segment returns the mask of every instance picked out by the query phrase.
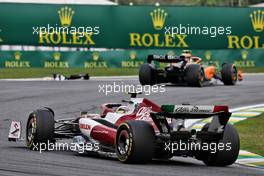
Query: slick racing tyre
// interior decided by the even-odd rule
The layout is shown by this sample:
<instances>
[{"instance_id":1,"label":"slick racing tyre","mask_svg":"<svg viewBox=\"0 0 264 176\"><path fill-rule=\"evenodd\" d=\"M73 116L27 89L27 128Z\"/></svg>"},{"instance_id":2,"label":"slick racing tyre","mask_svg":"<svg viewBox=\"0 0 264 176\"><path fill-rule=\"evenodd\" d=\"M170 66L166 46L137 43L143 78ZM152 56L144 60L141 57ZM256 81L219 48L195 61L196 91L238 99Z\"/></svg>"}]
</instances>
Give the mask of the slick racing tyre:
<instances>
[{"instance_id":1,"label":"slick racing tyre","mask_svg":"<svg viewBox=\"0 0 264 176\"><path fill-rule=\"evenodd\" d=\"M200 66L202 65L196 64L192 64L188 65L185 71L185 78L188 85L194 87L202 87L205 76L204 75L204 71L202 67Z\"/></svg>"},{"instance_id":2,"label":"slick racing tyre","mask_svg":"<svg viewBox=\"0 0 264 176\"><path fill-rule=\"evenodd\" d=\"M146 163L152 160L152 158L154 155L155 137L155 133L153 127L148 123L144 121L127 121L119 126L118 131L117 129L115 148L116 153L119 160L124 163Z\"/></svg>"},{"instance_id":3,"label":"slick racing tyre","mask_svg":"<svg viewBox=\"0 0 264 176\"><path fill-rule=\"evenodd\" d=\"M227 147L223 150L218 150L214 153L208 152L210 151L203 152L203 156L201 156L201 159L206 165L211 166L223 166L232 165L236 160L238 156L240 147L240 141L238 133L235 128L231 125L229 124L227 124L224 131L223 138L222 140L218 141L218 143L223 143L226 147L227 145L230 147ZM206 124L202 129L202 131L207 131L209 126L209 124Z\"/></svg>"},{"instance_id":4,"label":"slick racing tyre","mask_svg":"<svg viewBox=\"0 0 264 176\"><path fill-rule=\"evenodd\" d=\"M27 122L26 133L26 139L27 147L32 150L39 150L40 145L54 142L54 113L51 109L47 108L42 108L44 109L39 109L35 111L30 114Z\"/></svg>"},{"instance_id":5,"label":"slick racing tyre","mask_svg":"<svg viewBox=\"0 0 264 176\"><path fill-rule=\"evenodd\" d=\"M222 65L221 76L222 76L222 80L225 86L226 85L235 85L237 81L238 77L238 75L237 70L234 64L230 64L226 63Z\"/></svg>"},{"instance_id":6,"label":"slick racing tyre","mask_svg":"<svg viewBox=\"0 0 264 176\"><path fill-rule=\"evenodd\" d=\"M139 80L142 86L143 85L153 85L157 84L157 76L156 69L150 66L152 65L149 64L144 64L140 66L139 73Z\"/></svg>"}]
</instances>

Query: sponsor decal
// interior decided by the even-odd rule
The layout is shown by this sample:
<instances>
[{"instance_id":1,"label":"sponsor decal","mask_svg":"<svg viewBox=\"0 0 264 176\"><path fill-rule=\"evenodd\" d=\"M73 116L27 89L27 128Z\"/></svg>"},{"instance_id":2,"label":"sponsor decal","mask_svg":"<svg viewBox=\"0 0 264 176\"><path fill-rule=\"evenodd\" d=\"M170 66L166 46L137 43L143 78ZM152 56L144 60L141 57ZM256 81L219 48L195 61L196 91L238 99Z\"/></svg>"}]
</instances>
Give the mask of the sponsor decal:
<instances>
[{"instance_id":1,"label":"sponsor decal","mask_svg":"<svg viewBox=\"0 0 264 176\"><path fill-rule=\"evenodd\" d=\"M205 51L204 56L205 60L203 60L203 64L208 65L208 66L213 65L217 67L218 69L220 67L220 63L219 60L221 59L217 59L213 58L212 53L212 52L208 50L209 51Z\"/></svg>"},{"instance_id":2,"label":"sponsor decal","mask_svg":"<svg viewBox=\"0 0 264 176\"><path fill-rule=\"evenodd\" d=\"M18 51L14 53L14 60L12 57L12 60L6 60L4 64L4 67L7 68L30 68L31 66L31 65L30 61L29 61L22 59L22 53Z\"/></svg>"},{"instance_id":3,"label":"sponsor decal","mask_svg":"<svg viewBox=\"0 0 264 176\"><path fill-rule=\"evenodd\" d=\"M92 129L91 128L91 126L87 124L81 124L79 125L81 129L88 130Z\"/></svg>"},{"instance_id":4,"label":"sponsor decal","mask_svg":"<svg viewBox=\"0 0 264 176\"><path fill-rule=\"evenodd\" d=\"M121 67L126 68L137 68L145 62L143 61L138 61L137 59L137 55L136 51L130 51L129 56L130 60L126 61L122 61L121 63Z\"/></svg>"},{"instance_id":5,"label":"sponsor decal","mask_svg":"<svg viewBox=\"0 0 264 176\"><path fill-rule=\"evenodd\" d=\"M157 8L150 12L150 16L152 21L153 28L158 32L156 33L141 33L133 32L129 33L130 46L133 47L147 47L145 48L151 47L166 48L164 47L177 48L184 48L188 47L188 45L185 40L187 36L188 35L184 35L174 34L176 35L169 34L165 34L161 32L160 32L163 28L166 21L166 16L167 18L168 14L165 10L160 8Z\"/></svg>"},{"instance_id":6,"label":"sponsor decal","mask_svg":"<svg viewBox=\"0 0 264 176\"><path fill-rule=\"evenodd\" d=\"M85 61L84 64L84 68L108 68L108 66L107 62L103 61L100 61L100 56L99 52L93 52L92 55L92 60L94 61Z\"/></svg>"},{"instance_id":7,"label":"sponsor decal","mask_svg":"<svg viewBox=\"0 0 264 176\"><path fill-rule=\"evenodd\" d=\"M44 68L69 68L70 66L69 67L69 62L65 61L61 61L61 54L60 52L56 52L52 54L53 60L51 61L45 61L44 64Z\"/></svg>"},{"instance_id":8,"label":"sponsor decal","mask_svg":"<svg viewBox=\"0 0 264 176\"><path fill-rule=\"evenodd\" d=\"M241 36L235 35L229 35L228 37L227 35L228 43L228 48L233 49L237 49L241 48L245 49L260 48L264 48L264 44L263 37L262 37L259 35L245 35ZM254 10L249 16L251 20L251 23L252 27L256 34L262 34L262 33L264 29L264 11L262 10Z\"/></svg>"},{"instance_id":9,"label":"sponsor decal","mask_svg":"<svg viewBox=\"0 0 264 176\"><path fill-rule=\"evenodd\" d=\"M137 112L136 114L137 120L143 120L150 121L151 120L150 115L152 107L141 107Z\"/></svg>"},{"instance_id":10,"label":"sponsor decal","mask_svg":"<svg viewBox=\"0 0 264 176\"><path fill-rule=\"evenodd\" d=\"M256 65L254 60L252 60L248 59L248 52L247 50L243 50L242 52L241 50L241 58L238 59L234 61L234 63L237 67L244 68L255 67Z\"/></svg>"},{"instance_id":11,"label":"sponsor decal","mask_svg":"<svg viewBox=\"0 0 264 176\"><path fill-rule=\"evenodd\" d=\"M71 26L75 12L71 7L66 6L61 8L58 11L58 15L60 22L60 26L56 25L52 27L49 23L47 26L32 27L34 31L33 34L38 34L38 43L40 44L51 45L62 45L60 44L69 45L77 45L92 46L96 44L94 40L94 36L100 33L99 28L100 30L99 26L91 27L93 26L86 26L81 27Z\"/></svg>"},{"instance_id":12,"label":"sponsor decal","mask_svg":"<svg viewBox=\"0 0 264 176\"><path fill-rule=\"evenodd\" d=\"M105 130L93 130L93 133L108 134L109 132Z\"/></svg>"},{"instance_id":13,"label":"sponsor decal","mask_svg":"<svg viewBox=\"0 0 264 176\"><path fill-rule=\"evenodd\" d=\"M212 112L212 107L202 106L175 106L175 110L174 111L178 113L208 113Z\"/></svg>"}]
</instances>

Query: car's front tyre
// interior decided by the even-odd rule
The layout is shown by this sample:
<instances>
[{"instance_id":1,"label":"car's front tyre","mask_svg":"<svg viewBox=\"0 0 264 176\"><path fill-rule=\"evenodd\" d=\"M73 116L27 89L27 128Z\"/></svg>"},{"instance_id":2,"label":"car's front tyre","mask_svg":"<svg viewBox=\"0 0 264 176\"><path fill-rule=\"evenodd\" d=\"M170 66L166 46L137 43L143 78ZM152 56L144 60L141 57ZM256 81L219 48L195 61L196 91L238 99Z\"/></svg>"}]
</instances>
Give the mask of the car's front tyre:
<instances>
[{"instance_id":1,"label":"car's front tyre","mask_svg":"<svg viewBox=\"0 0 264 176\"><path fill-rule=\"evenodd\" d=\"M42 108L44 109L39 109L31 113L30 114L27 122L26 133L26 143L28 148L32 150L38 150L40 149L40 145L45 144L47 145L49 141L50 143L54 142L54 112L51 110L47 108Z\"/></svg>"}]
</instances>

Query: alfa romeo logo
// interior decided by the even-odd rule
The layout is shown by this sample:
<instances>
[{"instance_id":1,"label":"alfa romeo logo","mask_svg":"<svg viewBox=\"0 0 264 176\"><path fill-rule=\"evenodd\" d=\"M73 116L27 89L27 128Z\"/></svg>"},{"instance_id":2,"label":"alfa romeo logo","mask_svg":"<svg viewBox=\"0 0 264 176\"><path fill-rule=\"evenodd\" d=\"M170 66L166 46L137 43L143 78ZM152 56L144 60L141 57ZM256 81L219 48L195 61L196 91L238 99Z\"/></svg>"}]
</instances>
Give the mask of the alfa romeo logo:
<instances>
[{"instance_id":1,"label":"alfa romeo logo","mask_svg":"<svg viewBox=\"0 0 264 176\"><path fill-rule=\"evenodd\" d=\"M136 116L138 119L139 120L149 120L150 118L151 107L141 107L138 111L136 115Z\"/></svg>"}]
</instances>

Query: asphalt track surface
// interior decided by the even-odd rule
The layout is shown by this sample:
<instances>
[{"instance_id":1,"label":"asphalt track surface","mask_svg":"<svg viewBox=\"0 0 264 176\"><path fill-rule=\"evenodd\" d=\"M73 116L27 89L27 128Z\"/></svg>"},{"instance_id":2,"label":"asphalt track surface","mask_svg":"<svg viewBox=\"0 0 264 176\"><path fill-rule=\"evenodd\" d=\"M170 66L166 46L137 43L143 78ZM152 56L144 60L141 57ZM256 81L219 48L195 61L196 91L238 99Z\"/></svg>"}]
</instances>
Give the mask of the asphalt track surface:
<instances>
[{"instance_id":1,"label":"asphalt track surface","mask_svg":"<svg viewBox=\"0 0 264 176\"><path fill-rule=\"evenodd\" d=\"M62 82L52 81L0 81L0 175L52 175L56 176L77 175L90 175L94 176L111 175L115 176L162 175L179 175L183 176L196 175L212 175L216 176L221 175L264 175L263 170L241 166L236 164L228 167L207 167L201 162L193 159L179 158L174 158L169 161L154 161L145 165L131 165L121 164L118 160L99 157L80 156L71 151L51 151L42 153L26 150L24 142L12 143L8 142L7 139L9 126L12 119L21 121L24 128L28 113L38 107L47 106L53 108L56 114L56 118L68 117L80 110L88 110L99 104L107 102L117 102L127 97L122 93L113 93L106 96L102 92L98 92L98 86L105 84L112 84L114 80L96 80L85 81L66 81ZM227 86L219 85L200 88L177 87L173 86L166 86L166 93L160 94L153 94L146 97L159 103L176 104L186 103L197 104L226 104L233 108L248 105L256 104L264 102L264 75L247 75L244 81L235 86ZM119 83L138 84L136 79L119 81ZM89 112L96 112L93 109Z\"/></svg>"}]
</instances>

